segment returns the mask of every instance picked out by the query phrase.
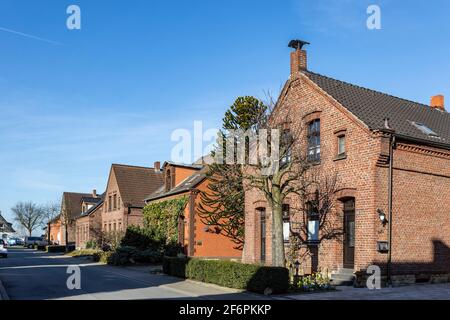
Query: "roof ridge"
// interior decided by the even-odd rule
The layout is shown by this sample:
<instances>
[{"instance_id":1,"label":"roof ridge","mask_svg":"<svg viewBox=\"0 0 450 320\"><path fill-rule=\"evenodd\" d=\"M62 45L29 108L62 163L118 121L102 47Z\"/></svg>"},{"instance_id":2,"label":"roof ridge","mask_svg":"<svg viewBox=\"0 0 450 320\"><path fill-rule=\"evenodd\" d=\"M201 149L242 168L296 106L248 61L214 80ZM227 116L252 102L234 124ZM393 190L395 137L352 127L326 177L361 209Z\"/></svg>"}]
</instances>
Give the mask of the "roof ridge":
<instances>
[{"instance_id":1,"label":"roof ridge","mask_svg":"<svg viewBox=\"0 0 450 320\"><path fill-rule=\"evenodd\" d=\"M387 93L372 89L358 85L348 82L333 78L319 73L313 72L308 70L308 71L304 72L307 74L308 73L326 78L344 84L357 88L376 93L381 94L398 99L415 104L419 105L428 109L432 109L430 106L423 103L404 98Z\"/></svg>"},{"instance_id":2,"label":"roof ridge","mask_svg":"<svg viewBox=\"0 0 450 320\"><path fill-rule=\"evenodd\" d=\"M112 166L118 166L132 168L138 168L142 169L155 170L155 168L153 167L149 167L141 166L131 165L123 164L113 163ZM157 172L156 170L155 172Z\"/></svg>"}]
</instances>

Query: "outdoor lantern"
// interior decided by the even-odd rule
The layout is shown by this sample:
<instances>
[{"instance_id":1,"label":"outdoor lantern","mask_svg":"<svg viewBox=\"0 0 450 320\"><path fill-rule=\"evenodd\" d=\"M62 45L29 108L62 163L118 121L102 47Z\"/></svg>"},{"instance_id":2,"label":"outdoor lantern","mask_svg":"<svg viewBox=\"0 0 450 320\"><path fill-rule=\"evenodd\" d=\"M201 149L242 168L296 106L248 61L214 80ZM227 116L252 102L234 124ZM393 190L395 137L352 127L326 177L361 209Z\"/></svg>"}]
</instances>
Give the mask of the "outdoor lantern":
<instances>
[{"instance_id":1,"label":"outdoor lantern","mask_svg":"<svg viewBox=\"0 0 450 320\"><path fill-rule=\"evenodd\" d=\"M300 264L298 260L293 264L295 265L296 275L297 277L299 274L299 268Z\"/></svg>"},{"instance_id":2,"label":"outdoor lantern","mask_svg":"<svg viewBox=\"0 0 450 320\"><path fill-rule=\"evenodd\" d=\"M387 219L386 215L381 209L377 209L377 212L379 216L380 220L383 224L383 225L387 223Z\"/></svg>"}]
</instances>

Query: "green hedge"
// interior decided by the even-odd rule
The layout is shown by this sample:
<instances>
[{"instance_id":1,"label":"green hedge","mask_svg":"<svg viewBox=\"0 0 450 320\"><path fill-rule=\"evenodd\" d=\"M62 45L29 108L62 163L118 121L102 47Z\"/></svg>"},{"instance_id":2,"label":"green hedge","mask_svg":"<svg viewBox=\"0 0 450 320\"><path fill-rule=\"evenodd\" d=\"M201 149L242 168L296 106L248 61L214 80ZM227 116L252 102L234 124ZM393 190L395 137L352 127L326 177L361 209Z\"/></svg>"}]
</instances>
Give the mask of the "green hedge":
<instances>
[{"instance_id":1,"label":"green hedge","mask_svg":"<svg viewBox=\"0 0 450 320\"><path fill-rule=\"evenodd\" d=\"M66 252L66 246L58 245L51 245L46 247L46 251L50 253L61 253Z\"/></svg>"},{"instance_id":2,"label":"green hedge","mask_svg":"<svg viewBox=\"0 0 450 320\"><path fill-rule=\"evenodd\" d=\"M269 288L272 293L282 293L287 291L289 287L289 273L288 269L279 267L269 267L251 264L244 264L236 262L220 260L209 260L182 258L164 257L163 266L164 273L174 276L215 284L222 286L239 289L245 289L252 292L263 293Z\"/></svg>"}]
</instances>

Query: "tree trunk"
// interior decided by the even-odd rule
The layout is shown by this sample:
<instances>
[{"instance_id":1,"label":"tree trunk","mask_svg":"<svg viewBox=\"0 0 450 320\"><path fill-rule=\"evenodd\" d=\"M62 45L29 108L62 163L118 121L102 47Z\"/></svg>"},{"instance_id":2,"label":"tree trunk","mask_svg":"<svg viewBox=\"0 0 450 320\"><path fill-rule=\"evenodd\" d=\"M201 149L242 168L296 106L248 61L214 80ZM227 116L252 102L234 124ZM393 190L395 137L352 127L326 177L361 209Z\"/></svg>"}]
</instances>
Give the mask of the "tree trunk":
<instances>
[{"instance_id":1,"label":"tree trunk","mask_svg":"<svg viewBox=\"0 0 450 320\"><path fill-rule=\"evenodd\" d=\"M280 194L274 193L274 200L272 203L272 262L272 266L282 267L286 267L285 257L285 253L283 231L283 224L282 207Z\"/></svg>"},{"instance_id":2,"label":"tree trunk","mask_svg":"<svg viewBox=\"0 0 450 320\"><path fill-rule=\"evenodd\" d=\"M69 252L69 248L68 235L68 227L66 224L65 229L65 240L66 252Z\"/></svg>"}]
</instances>

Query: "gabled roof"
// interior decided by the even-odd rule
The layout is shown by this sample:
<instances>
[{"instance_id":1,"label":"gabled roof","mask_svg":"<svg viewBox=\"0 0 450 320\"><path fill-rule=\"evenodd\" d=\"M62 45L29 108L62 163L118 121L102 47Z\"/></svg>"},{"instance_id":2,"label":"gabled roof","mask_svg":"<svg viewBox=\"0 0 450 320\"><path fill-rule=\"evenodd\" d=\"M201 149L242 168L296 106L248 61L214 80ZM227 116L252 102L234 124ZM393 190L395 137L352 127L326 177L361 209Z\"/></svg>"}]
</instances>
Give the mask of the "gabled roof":
<instances>
[{"instance_id":1,"label":"gabled roof","mask_svg":"<svg viewBox=\"0 0 450 320\"><path fill-rule=\"evenodd\" d=\"M163 185L163 174L161 171L157 171L153 168L132 166L127 165L113 164L112 169L114 172L122 200L123 203L132 207L136 207L141 208L145 206L145 200L146 196L154 192Z\"/></svg>"},{"instance_id":2,"label":"gabled roof","mask_svg":"<svg viewBox=\"0 0 450 320\"><path fill-rule=\"evenodd\" d=\"M179 163L170 161L166 161L163 165L163 168L168 165L176 166L181 167L193 169L198 170L202 169L203 165L199 163L187 164Z\"/></svg>"},{"instance_id":3,"label":"gabled roof","mask_svg":"<svg viewBox=\"0 0 450 320\"><path fill-rule=\"evenodd\" d=\"M85 217L90 215L98 209L104 203L105 193L104 193L98 198L92 198L94 199L98 199L97 203L92 207L84 213L77 217L77 219L80 218Z\"/></svg>"},{"instance_id":4,"label":"gabled roof","mask_svg":"<svg viewBox=\"0 0 450 320\"><path fill-rule=\"evenodd\" d=\"M81 201L84 202L89 203L93 203L95 204L101 201L101 197L92 197L92 195L89 197L82 197Z\"/></svg>"},{"instance_id":5,"label":"gabled roof","mask_svg":"<svg viewBox=\"0 0 450 320\"><path fill-rule=\"evenodd\" d=\"M313 82L338 102L366 125L370 130L380 130L384 128L384 119L389 118L389 125L398 135L419 140L428 143L450 148L450 114L446 112L435 109L423 104L407 100L337 80L315 73L308 71L302 72ZM425 133L419 129L414 123L425 125L437 134L437 137Z\"/></svg>"},{"instance_id":6,"label":"gabled roof","mask_svg":"<svg viewBox=\"0 0 450 320\"><path fill-rule=\"evenodd\" d=\"M165 185L162 186L152 194L148 196L145 200L150 201L182 193L186 192L194 188L200 184L206 177L206 168L208 167L203 167L203 169L193 174L185 179L176 186L169 191L165 192Z\"/></svg>"},{"instance_id":7,"label":"gabled roof","mask_svg":"<svg viewBox=\"0 0 450 320\"><path fill-rule=\"evenodd\" d=\"M64 192L63 195L63 200L66 206L67 206L66 209L68 214L71 220L72 219L77 218L81 213L82 210L81 205L81 201L83 197L91 197L92 195L93 194L85 193Z\"/></svg>"},{"instance_id":8,"label":"gabled roof","mask_svg":"<svg viewBox=\"0 0 450 320\"><path fill-rule=\"evenodd\" d=\"M12 223L7 222L5 218L1 215L1 211L0 214L0 232L3 233L15 233L15 231L12 227Z\"/></svg>"}]
</instances>

